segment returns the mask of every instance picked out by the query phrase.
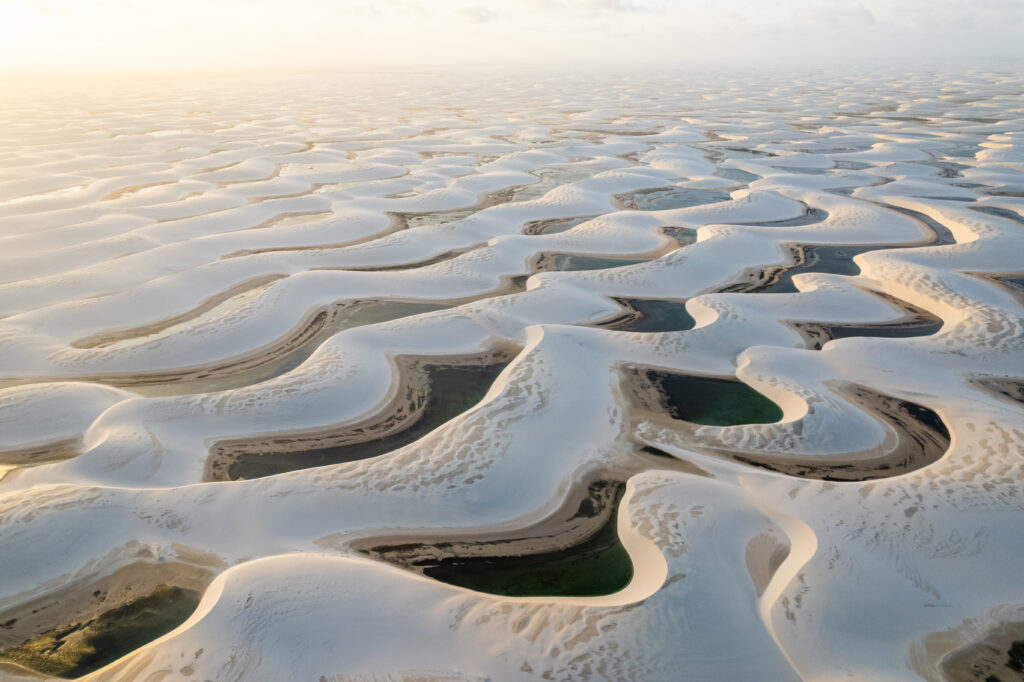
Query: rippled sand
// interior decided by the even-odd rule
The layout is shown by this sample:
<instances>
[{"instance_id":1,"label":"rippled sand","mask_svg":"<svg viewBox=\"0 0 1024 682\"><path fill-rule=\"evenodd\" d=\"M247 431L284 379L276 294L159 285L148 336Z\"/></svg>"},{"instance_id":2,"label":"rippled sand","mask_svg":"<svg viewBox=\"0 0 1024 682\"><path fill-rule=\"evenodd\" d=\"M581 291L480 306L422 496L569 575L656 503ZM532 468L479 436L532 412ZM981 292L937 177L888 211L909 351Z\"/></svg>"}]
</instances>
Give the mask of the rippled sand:
<instances>
[{"instance_id":1,"label":"rippled sand","mask_svg":"<svg viewBox=\"0 0 1024 682\"><path fill-rule=\"evenodd\" d=\"M1024 78L993 73L781 76L450 76L422 74L40 86L5 93L0 115L0 678L88 675L89 680L1016 680L1024 661Z\"/></svg>"}]
</instances>

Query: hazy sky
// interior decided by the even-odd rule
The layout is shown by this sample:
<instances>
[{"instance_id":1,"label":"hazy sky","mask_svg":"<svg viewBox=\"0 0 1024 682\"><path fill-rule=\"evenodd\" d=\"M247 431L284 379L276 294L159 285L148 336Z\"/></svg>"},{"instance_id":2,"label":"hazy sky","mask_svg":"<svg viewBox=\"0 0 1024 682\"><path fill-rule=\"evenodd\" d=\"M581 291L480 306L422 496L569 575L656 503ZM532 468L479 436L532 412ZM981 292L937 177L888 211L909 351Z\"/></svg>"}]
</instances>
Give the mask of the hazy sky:
<instances>
[{"instance_id":1,"label":"hazy sky","mask_svg":"<svg viewBox=\"0 0 1024 682\"><path fill-rule=\"evenodd\" d=\"M550 63L589 64L667 63L696 68L743 65L913 62L920 65L947 66L965 62L985 67L1014 67L1024 63L1024 0L280 0L0 0L0 74L46 73L71 74L82 71L199 71L354 69L401 66Z\"/></svg>"}]
</instances>

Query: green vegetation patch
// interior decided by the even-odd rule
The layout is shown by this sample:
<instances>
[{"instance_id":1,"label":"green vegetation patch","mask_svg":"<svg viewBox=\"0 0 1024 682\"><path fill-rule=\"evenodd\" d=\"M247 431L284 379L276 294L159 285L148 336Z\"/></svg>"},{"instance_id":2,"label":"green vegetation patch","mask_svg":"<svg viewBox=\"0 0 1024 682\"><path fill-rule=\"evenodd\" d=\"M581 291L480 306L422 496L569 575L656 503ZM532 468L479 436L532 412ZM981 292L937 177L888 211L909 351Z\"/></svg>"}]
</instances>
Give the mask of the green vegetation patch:
<instances>
[{"instance_id":1,"label":"green vegetation patch","mask_svg":"<svg viewBox=\"0 0 1024 682\"><path fill-rule=\"evenodd\" d=\"M12 662L45 674L69 678L75 678L94 671L172 630L186 620L195 610L201 598L200 592L173 586L159 585L153 593L107 611L89 621L62 626L42 633L17 646L0 651L0 661Z\"/></svg>"},{"instance_id":2,"label":"green vegetation patch","mask_svg":"<svg viewBox=\"0 0 1024 682\"><path fill-rule=\"evenodd\" d=\"M443 582L482 592L510 597L547 596L566 596L585 597L607 595L623 589L633 577L633 564L617 533L617 509L626 486L620 484L614 495L614 505L607 521L592 535L579 544L557 551L522 555L458 558L446 558L424 569L426 575ZM585 501L580 513L599 513L584 508L589 504Z\"/></svg>"}]
</instances>

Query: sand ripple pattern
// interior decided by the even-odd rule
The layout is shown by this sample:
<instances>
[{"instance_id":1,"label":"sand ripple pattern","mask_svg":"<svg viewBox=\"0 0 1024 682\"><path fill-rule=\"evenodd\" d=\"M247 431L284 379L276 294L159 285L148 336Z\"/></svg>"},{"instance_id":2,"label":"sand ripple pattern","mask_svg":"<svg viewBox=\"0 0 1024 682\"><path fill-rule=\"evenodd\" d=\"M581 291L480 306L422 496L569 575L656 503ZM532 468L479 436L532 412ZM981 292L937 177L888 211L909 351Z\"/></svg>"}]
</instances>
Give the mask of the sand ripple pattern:
<instances>
[{"instance_id":1,"label":"sand ripple pattern","mask_svg":"<svg viewBox=\"0 0 1024 682\"><path fill-rule=\"evenodd\" d=\"M981 680L1004 669L1011 642L1024 640L1024 102L1019 74L764 77L667 74L567 78L529 74L491 78L426 73L28 88L7 94L0 111L0 649L100 612L90 595L138 595L167 583L203 593L198 607L183 625L87 676L96 680L680 680L907 680ZM614 521L635 573L624 589L602 597L505 597L452 586L367 553L363 548L430 537L478 541L538 528L558 547L564 515L598 479L627 483ZM229 474L232 456L366 441L398 431L422 414L434 367L502 366L483 397L383 455L255 477ZM699 423L672 416L646 378L654 373L739 380L779 406L782 418L764 423ZM649 300L676 302L693 327L643 329L634 323ZM31 679L28 671L0 662L0 676Z\"/></svg>"}]
</instances>

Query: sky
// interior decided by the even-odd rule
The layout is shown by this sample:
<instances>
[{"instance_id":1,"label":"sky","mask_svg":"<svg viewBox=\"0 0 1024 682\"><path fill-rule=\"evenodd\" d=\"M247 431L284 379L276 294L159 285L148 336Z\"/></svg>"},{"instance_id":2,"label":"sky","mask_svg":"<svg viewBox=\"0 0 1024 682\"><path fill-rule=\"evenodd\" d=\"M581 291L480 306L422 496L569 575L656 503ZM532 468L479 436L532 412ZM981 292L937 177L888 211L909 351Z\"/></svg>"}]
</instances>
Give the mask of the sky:
<instances>
[{"instance_id":1,"label":"sky","mask_svg":"<svg viewBox=\"0 0 1024 682\"><path fill-rule=\"evenodd\" d=\"M579 66L671 65L687 68L895 64L941 67L963 65L1010 69L1024 66L1024 0L0 0L0 75L75 75L81 73L156 73L304 71L545 64Z\"/></svg>"}]
</instances>

